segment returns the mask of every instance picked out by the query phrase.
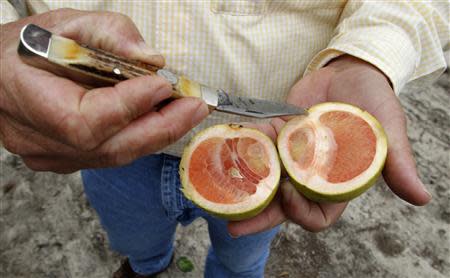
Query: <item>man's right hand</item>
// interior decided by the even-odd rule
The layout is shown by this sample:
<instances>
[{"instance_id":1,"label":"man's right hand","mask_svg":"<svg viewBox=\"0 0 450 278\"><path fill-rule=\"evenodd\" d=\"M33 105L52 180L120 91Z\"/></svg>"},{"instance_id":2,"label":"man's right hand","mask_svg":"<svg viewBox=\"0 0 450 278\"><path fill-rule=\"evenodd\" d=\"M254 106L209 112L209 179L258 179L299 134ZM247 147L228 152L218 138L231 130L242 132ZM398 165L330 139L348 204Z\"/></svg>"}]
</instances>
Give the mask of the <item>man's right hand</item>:
<instances>
[{"instance_id":1,"label":"man's right hand","mask_svg":"<svg viewBox=\"0 0 450 278\"><path fill-rule=\"evenodd\" d=\"M208 108L201 100L193 98L184 98L173 101L159 110L154 109L156 105L171 96L171 85L160 77L147 76L121 82L117 86L87 90L73 82L23 63L17 55L17 47L21 28L27 24L34 23L55 33L116 54L162 67L165 59L147 46L132 21L124 15L107 12L87 12L65 9L30 17L1 26L0 130L0 138L5 148L11 152L20 155L28 167L34 170L66 173L85 168L107 167L125 164L141 156L157 151L174 142L196 125L208 115Z\"/></svg>"}]
</instances>

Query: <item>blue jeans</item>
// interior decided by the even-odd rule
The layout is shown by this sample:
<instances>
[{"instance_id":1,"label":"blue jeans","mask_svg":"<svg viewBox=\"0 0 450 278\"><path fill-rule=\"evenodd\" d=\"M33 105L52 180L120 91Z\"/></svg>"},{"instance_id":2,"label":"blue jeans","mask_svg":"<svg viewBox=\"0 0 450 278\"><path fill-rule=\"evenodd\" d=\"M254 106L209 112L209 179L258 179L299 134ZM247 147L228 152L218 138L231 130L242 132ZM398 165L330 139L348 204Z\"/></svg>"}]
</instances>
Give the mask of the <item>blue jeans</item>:
<instances>
[{"instance_id":1,"label":"blue jeans","mask_svg":"<svg viewBox=\"0 0 450 278\"><path fill-rule=\"evenodd\" d=\"M279 229L278 227L258 234L236 238L231 238L227 231L226 221L213 217L197 207L184 197L180 189L180 182L178 172L179 158L163 154L144 157L124 167L81 171L86 194L90 203L98 213L101 222L108 235L110 244L113 249L128 257L131 265L135 272L142 274L150 274L158 272L165 268L170 262L173 252L174 236L177 224L187 225L198 217L202 217L207 221L211 243L206 260L205 271L205 277L263 277L265 265L269 254L270 244Z\"/></svg>"}]
</instances>

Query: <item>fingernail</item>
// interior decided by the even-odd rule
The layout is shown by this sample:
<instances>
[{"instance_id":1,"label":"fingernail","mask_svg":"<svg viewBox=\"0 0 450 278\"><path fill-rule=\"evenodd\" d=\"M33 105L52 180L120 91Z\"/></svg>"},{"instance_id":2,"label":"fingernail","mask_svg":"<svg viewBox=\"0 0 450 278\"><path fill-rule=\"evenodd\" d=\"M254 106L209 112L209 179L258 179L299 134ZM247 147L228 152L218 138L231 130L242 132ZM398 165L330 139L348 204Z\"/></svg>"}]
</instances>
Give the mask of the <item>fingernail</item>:
<instances>
[{"instance_id":1,"label":"fingernail","mask_svg":"<svg viewBox=\"0 0 450 278\"><path fill-rule=\"evenodd\" d=\"M425 185L421 180L419 177L417 177L418 183L421 184L423 190L426 194L428 196L428 200L429 202L432 198L432 195L428 190Z\"/></svg>"},{"instance_id":2,"label":"fingernail","mask_svg":"<svg viewBox=\"0 0 450 278\"><path fill-rule=\"evenodd\" d=\"M234 235L230 233L228 233L231 238L236 239L240 237L239 235Z\"/></svg>"},{"instance_id":3,"label":"fingernail","mask_svg":"<svg viewBox=\"0 0 450 278\"><path fill-rule=\"evenodd\" d=\"M146 62L159 67L163 67L165 63L165 60L161 53L158 52L154 49L144 42L140 42L138 45L140 51L142 55Z\"/></svg>"},{"instance_id":4,"label":"fingernail","mask_svg":"<svg viewBox=\"0 0 450 278\"><path fill-rule=\"evenodd\" d=\"M160 102L170 97L173 93L173 91L171 87L169 86L163 86L156 91L154 97L155 95L154 101L155 99L155 105Z\"/></svg>"},{"instance_id":5,"label":"fingernail","mask_svg":"<svg viewBox=\"0 0 450 278\"><path fill-rule=\"evenodd\" d=\"M432 199L432 195L424 186L424 190L427 195L428 195L430 201Z\"/></svg>"},{"instance_id":6,"label":"fingernail","mask_svg":"<svg viewBox=\"0 0 450 278\"><path fill-rule=\"evenodd\" d=\"M140 42L138 45L141 51L147 55L152 56L157 55L161 56L161 54L159 53L151 47L146 43L143 41L144 42Z\"/></svg>"},{"instance_id":7,"label":"fingernail","mask_svg":"<svg viewBox=\"0 0 450 278\"><path fill-rule=\"evenodd\" d=\"M193 125L194 126L201 122L209 113L208 107L207 107L206 103L202 102L202 103L198 105L197 109L193 117L192 123Z\"/></svg>"},{"instance_id":8,"label":"fingernail","mask_svg":"<svg viewBox=\"0 0 450 278\"><path fill-rule=\"evenodd\" d=\"M162 103L165 100L169 98L173 93L172 89L169 85L167 86L163 86L152 93L151 98L151 105L149 108L150 110L150 107L158 107L158 105Z\"/></svg>"}]
</instances>

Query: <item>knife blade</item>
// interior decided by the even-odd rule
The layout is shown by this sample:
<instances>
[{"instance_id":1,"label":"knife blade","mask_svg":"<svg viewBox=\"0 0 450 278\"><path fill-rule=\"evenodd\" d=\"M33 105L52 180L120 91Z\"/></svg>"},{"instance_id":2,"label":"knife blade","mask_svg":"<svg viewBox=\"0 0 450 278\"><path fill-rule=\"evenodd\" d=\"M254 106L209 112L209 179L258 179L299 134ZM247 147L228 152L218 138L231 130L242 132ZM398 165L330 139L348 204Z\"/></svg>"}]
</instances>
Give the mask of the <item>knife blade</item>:
<instances>
[{"instance_id":1,"label":"knife blade","mask_svg":"<svg viewBox=\"0 0 450 278\"><path fill-rule=\"evenodd\" d=\"M229 94L221 89L203 85L184 76L176 74L166 69L161 69L155 66L139 61L127 59L105 51L80 44L73 40L56 35L45 29L33 24L28 24L21 31L18 52L23 61L32 66L46 70L60 76L66 77L88 88L114 85L121 81L145 75L158 75L163 77L171 83L174 91L173 97L177 98L184 97L198 97L202 99L212 108L223 112L258 118L266 118L291 115L302 115L307 114L307 110L296 106L283 103Z\"/></svg>"},{"instance_id":2,"label":"knife blade","mask_svg":"<svg viewBox=\"0 0 450 278\"><path fill-rule=\"evenodd\" d=\"M164 69L159 69L156 74L167 79L177 91L184 92L189 92L189 95L202 98L210 107L214 107L218 111L245 116L257 118L267 118L283 116L305 115L308 113L306 109L289 104L253 98L246 97L227 94L224 90L210 87L190 80Z\"/></svg>"}]
</instances>

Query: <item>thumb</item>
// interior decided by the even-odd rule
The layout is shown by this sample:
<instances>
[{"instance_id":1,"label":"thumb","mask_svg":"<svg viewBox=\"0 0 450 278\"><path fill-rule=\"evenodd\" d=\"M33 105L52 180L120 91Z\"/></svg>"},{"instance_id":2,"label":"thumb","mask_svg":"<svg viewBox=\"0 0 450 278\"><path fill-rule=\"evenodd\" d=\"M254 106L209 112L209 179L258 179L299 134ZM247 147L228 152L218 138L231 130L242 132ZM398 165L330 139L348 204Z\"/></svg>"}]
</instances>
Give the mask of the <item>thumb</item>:
<instances>
[{"instance_id":1,"label":"thumb","mask_svg":"<svg viewBox=\"0 0 450 278\"><path fill-rule=\"evenodd\" d=\"M77 17L72 17L70 21L54 28L55 32L62 36L70 38L84 44L110 52L117 55L140 61L162 68L165 64L164 57L146 44L138 29L130 18L124 14L111 12L79 12Z\"/></svg>"},{"instance_id":2,"label":"thumb","mask_svg":"<svg viewBox=\"0 0 450 278\"><path fill-rule=\"evenodd\" d=\"M389 145L385 168L384 167L383 174L384 178L389 186L398 196L412 204L417 205L425 205L432 199L431 194L428 192L418 176L414 158L411 149L406 133L406 128L405 117L393 117L389 123L385 125L385 130L388 137Z\"/></svg>"},{"instance_id":3,"label":"thumb","mask_svg":"<svg viewBox=\"0 0 450 278\"><path fill-rule=\"evenodd\" d=\"M388 151L385 166L383 172L383 176L386 182L393 192L405 201L415 205L424 205L431 200L431 196L419 178L415 162L407 135L407 118L402 108L398 98L389 90L378 90L378 97L383 100L382 105L375 105L376 109L368 107L368 111L373 113L374 116L378 118L383 127L388 139ZM371 104L375 104L374 100Z\"/></svg>"},{"instance_id":4,"label":"thumb","mask_svg":"<svg viewBox=\"0 0 450 278\"><path fill-rule=\"evenodd\" d=\"M288 103L302 107L307 108L316 104L327 101L327 94L330 83L334 73L333 69L325 67L321 69L316 72L311 73L300 80L293 86L288 95L286 101Z\"/></svg>"}]
</instances>

